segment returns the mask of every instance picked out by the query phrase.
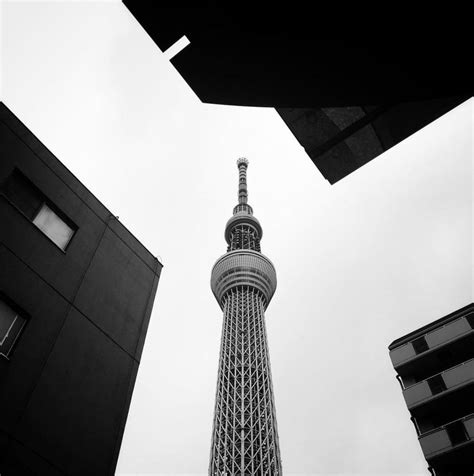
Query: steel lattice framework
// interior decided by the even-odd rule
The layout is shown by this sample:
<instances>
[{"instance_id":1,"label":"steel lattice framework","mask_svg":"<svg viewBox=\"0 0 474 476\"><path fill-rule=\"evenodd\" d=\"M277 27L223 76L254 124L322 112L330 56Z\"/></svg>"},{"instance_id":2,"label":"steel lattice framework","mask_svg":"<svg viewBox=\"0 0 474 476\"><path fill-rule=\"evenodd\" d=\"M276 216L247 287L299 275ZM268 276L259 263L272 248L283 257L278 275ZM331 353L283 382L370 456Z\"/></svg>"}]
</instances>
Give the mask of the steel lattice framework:
<instances>
[{"instance_id":1,"label":"steel lattice framework","mask_svg":"<svg viewBox=\"0 0 474 476\"><path fill-rule=\"evenodd\" d=\"M228 221L225 234L228 245L227 253L218 259L212 270L211 287L216 298L223 311L223 325L210 461L209 476L227 475L282 475L269 356L264 313L276 289L276 275L274 265L260 251L260 240L262 236L262 229L251 208L247 203L247 192L246 173L248 162L242 158L237 161L239 172L239 203L234 209L233 217Z\"/></svg>"}]
</instances>

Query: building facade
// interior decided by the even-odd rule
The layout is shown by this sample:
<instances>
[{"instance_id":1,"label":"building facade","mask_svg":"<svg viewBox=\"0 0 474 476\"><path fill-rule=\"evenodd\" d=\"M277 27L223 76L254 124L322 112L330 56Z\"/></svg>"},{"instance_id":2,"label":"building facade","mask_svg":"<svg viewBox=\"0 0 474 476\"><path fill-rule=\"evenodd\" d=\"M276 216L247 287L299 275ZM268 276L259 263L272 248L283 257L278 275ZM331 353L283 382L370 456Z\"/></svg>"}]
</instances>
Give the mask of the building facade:
<instances>
[{"instance_id":1,"label":"building facade","mask_svg":"<svg viewBox=\"0 0 474 476\"><path fill-rule=\"evenodd\" d=\"M260 252L262 228L258 220L254 217L252 208L247 202L247 183L246 176L248 161L242 158L237 161L239 172L238 205L234 207L233 215L226 224L225 235L228 246L227 253L218 259L212 270L211 288L223 312L223 325L209 472L213 476L236 475L269 475L274 476L282 474L270 365L264 313L275 291L277 282L275 268L269 259Z\"/></svg>"},{"instance_id":2,"label":"building facade","mask_svg":"<svg viewBox=\"0 0 474 476\"><path fill-rule=\"evenodd\" d=\"M162 265L59 161L14 115L6 106L0 103L0 407L0 475L6 476L114 475L125 424Z\"/></svg>"},{"instance_id":3,"label":"building facade","mask_svg":"<svg viewBox=\"0 0 474 476\"><path fill-rule=\"evenodd\" d=\"M423 453L428 463L431 473L437 476L465 476L474 474L474 304L467 306L394 341L389 347L391 360L402 388L404 398L414 424Z\"/></svg>"}]
</instances>

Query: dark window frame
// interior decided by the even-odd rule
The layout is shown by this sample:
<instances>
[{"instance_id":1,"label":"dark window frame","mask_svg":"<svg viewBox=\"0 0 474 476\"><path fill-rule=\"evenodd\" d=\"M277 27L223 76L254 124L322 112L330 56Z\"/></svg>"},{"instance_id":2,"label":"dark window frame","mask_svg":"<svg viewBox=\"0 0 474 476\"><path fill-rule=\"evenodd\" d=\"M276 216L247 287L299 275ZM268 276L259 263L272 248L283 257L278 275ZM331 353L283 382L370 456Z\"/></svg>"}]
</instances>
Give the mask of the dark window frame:
<instances>
[{"instance_id":1,"label":"dark window frame","mask_svg":"<svg viewBox=\"0 0 474 476\"><path fill-rule=\"evenodd\" d=\"M436 395L443 392L443 391L447 390L447 387L445 382L441 374L437 374L427 379L427 382L429 387L432 394L432 395Z\"/></svg>"},{"instance_id":2,"label":"dark window frame","mask_svg":"<svg viewBox=\"0 0 474 476\"><path fill-rule=\"evenodd\" d=\"M0 290L0 301L2 301L23 319L24 321L23 323L17 332L8 350L5 354L0 346L0 357L10 362L11 357L15 350L17 346L21 336L24 332L30 320L30 315L26 312L14 301L6 294Z\"/></svg>"},{"instance_id":3,"label":"dark window frame","mask_svg":"<svg viewBox=\"0 0 474 476\"><path fill-rule=\"evenodd\" d=\"M444 427L447 433L452 446L458 445L470 440L469 435L462 420L459 420L448 424Z\"/></svg>"},{"instance_id":4,"label":"dark window frame","mask_svg":"<svg viewBox=\"0 0 474 476\"><path fill-rule=\"evenodd\" d=\"M4 197L8 202L44 236L62 252L65 253L76 235L79 228L52 200L33 183L25 173L15 166L11 172L0 185L0 195ZM51 209L65 225L69 227L73 232L69 240L64 248L55 243L51 237L33 222L43 208L44 205ZM9 180L15 175L29 188L38 201L38 205L31 214L31 216L24 211L6 191Z\"/></svg>"},{"instance_id":5,"label":"dark window frame","mask_svg":"<svg viewBox=\"0 0 474 476\"><path fill-rule=\"evenodd\" d=\"M474 329L474 311L473 313L469 313L466 317L467 322L468 322L472 329Z\"/></svg>"},{"instance_id":6,"label":"dark window frame","mask_svg":"<svg viewBox=\"0 0 474 476\"><path fill-rule=\"evenodd\" d=\"M426 341L425 336L422 336L417 338L412 341L412 345L416 355L417 355L426 351L430 349Z\"/></svg>"}]
</instances>

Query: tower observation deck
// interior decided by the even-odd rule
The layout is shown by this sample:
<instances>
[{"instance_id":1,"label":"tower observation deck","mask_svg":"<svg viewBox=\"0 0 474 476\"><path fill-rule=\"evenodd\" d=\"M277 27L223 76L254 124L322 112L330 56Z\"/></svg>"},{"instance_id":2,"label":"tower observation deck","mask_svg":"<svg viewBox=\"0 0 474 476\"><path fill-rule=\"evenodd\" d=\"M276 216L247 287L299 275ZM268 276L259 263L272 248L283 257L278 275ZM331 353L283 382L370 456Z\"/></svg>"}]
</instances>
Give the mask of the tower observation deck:
<instances>
[{"instance_id":1,"label":"tower observation deck","mask_svg":"<svg viewBox=\"0 0 474 476\"><path fill-rule=\"evenodd\" d=\"M277 282L275 268L269 259L260 252L262 228L258 220L254 217L252 208L247 202L247 160L241 157L237 162L239 172L238 203L234 208L232 217L228 220L225 231L225 238L228 244L227 253L218 259L211 272L211 288L223 312L223 325L209 471L210 476L251 475L267 475L274 476L282 474L271 374L264 313L275 291Z\"/></svg>"}]
</instances>

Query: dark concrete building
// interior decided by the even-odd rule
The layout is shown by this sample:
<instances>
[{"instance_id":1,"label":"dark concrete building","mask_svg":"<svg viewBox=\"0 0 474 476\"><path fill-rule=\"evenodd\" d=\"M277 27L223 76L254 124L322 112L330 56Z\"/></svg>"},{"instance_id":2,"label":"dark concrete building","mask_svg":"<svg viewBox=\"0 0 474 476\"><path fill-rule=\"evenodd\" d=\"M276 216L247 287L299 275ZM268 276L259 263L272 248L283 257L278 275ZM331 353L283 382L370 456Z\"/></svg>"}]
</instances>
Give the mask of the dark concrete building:
<instances>
[{"instance_id":1,"label":"dark concrete building","mask_svg":"<svg viewBox=\"0 0 474 476\"><path fill-rule=\"evenodd\" d=\"M431 472L437 476L465 476L474 474L474 305L471 304L394 341L389 347L392 362L403 390L403 395L418 435L419 441Z\"/></svg>"},{"instance_id":2,"label":"dark concrete building","mask_svg":"<svg viewBox=\"0 0 474 476\"><path fill-rule=\"evenodd\" d=\"M162 265L10 111L6 106L0 103L0 443L0 475L7 476L114 475L125 424Z\"/></svg>"},{"instance_id":3,"label":"dark concrete building","mask_svg":"<svg viewBox=\"0 0 474 476\"><path fill-rule=\"evenodd\" d=\"M197 7L165 7L156 3L123 0L124 4L161 50L165 51L185 35L191 43L172 58L171 62L200 100L206 103L274 108L324 177L333 184L469 98L474 92L470 63L470 26L462 9L440 10L438 15L431 9L429 21L426 12L391 8L388 15L370 7L365 12L359 3L352 13L348 6L318 5L317 9L302 6L261 8L201 6Z\"/></svg>"}]
</instances>

